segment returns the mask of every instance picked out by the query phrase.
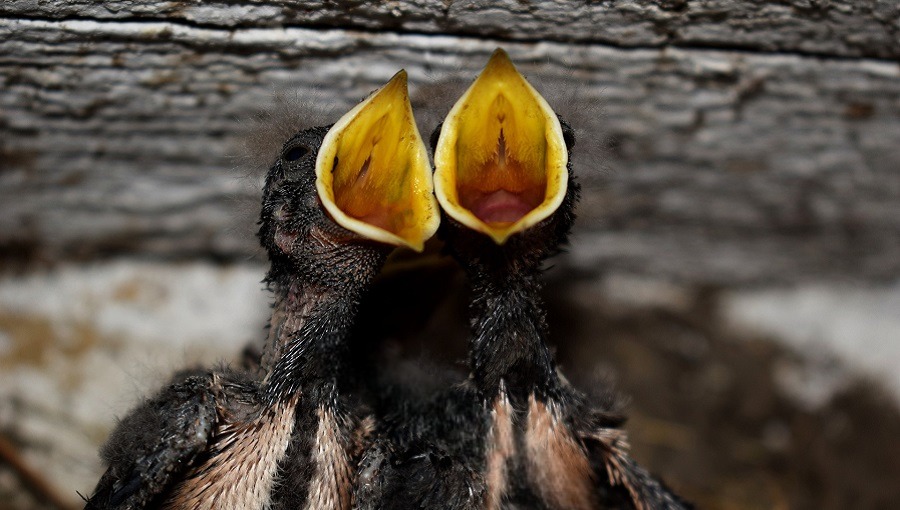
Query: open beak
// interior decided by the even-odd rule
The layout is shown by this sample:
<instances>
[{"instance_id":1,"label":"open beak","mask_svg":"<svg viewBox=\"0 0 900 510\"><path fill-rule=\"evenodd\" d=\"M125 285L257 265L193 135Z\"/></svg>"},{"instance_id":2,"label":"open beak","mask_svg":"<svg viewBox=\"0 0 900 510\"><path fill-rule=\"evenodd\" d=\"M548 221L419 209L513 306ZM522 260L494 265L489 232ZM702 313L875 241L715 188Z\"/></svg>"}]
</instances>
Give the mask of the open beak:
<instances>
[{"instance_id":1,"label":"open beak","mask_svg":"<svg viewBox=\"0 0 900 510\"><path fill-rule=\"evenodd\" d=\"M421 251L425 242L437 229L440 219L433 192L433 181L426 148L416 126L407 89L407 74L402 69L385 85L344 115L328 132L319 151L316 162L317 190L321 201L332 218L343 227L369 239Z\"/></svg>"},{"instance_id":2,"label":"open beak","mask_svg":"<svg viewBox=\"0 0 900 510\"><path fill-rule=\"evenodd\" d=\"M527 229L551 215L561 204L566 193L568 156L560 122L554 112L543 98L516 69L506 52L498 48L480 75L453 107L444 121L435 152L435 190L438 201L445 212L465 226L488 235L498 244L502 244L512 235Z\"/></svg>"}]
</instances>

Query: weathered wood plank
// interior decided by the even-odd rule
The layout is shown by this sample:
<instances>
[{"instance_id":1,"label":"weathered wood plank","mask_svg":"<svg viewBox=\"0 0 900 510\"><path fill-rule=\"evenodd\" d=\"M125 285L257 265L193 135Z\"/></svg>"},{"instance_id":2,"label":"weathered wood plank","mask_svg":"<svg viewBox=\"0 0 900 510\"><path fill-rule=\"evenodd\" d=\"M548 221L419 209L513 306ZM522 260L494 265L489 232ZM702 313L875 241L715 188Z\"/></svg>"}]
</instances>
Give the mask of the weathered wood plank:
<instances>
[{"instance_id":1,"label":"weathered wood plank","mask_svg":"<svg viewBox=\"0 0 900 510\"><path fill-rule=\"evenodd\" d=\"M0 14L12 17L28 16L61 19L68 17L129 20L167 20L197 25L233 28L290 26L357 29L463 35L504 40L547 40L567 42L593 42L628 47L696 46L831 55L895 58L900 56L900 4L892 0L835 0L824 2L805 0L787 0L778 2L717 0L593 1L588 2L509 0L402 0L373 2L354 0L290 0L218 0L199 2L188 0L104 0L7 0L0 5Z\"/></svg>"},{"instance_id":2,"label":"weathered wood plank","mask_svg":"<svg viewBox=\"0 0 900 510\"><path fill-rule=\"evenodd\" d=\"M595 44L527 43L503 44L537 86L579 129L578 163L586 190L573 262L588 268L614 268L704 282L729 283L800 279L827 274L869 279L896 278L900 273L900 71L892 62L690 49L620 49ZM332 120L401 67L409 71L423 131L428 133L464 83L475 75L497 43L473 38L297 28L215 28L163 22L0 20L0 162L0 241L8 252L26 248L50 259L96 256L109 251L180 257L202 255L241 258L257 253L253 223L258 184L233 157L250 127L248 119L272 106L273 91L309 99Z\"/></svg>"}]
</instances>

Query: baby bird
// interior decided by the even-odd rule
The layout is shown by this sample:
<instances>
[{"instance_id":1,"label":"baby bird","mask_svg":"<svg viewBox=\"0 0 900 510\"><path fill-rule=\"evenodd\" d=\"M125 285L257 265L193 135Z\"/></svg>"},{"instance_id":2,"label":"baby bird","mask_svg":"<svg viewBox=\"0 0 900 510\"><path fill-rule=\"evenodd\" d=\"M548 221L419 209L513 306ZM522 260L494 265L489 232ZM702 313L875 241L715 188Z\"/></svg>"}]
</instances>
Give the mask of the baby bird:
<instances>
[{"instance_id":1,"label":"baby bird","mask_svg":"<svg viewBox=\"0 0 900 510\"><path fill-rule=\"evenodd\" d=\"M545 308L540 298L542 264L567 242L579 191L568 159L575 135L516 69L505 52L498 48L479 77L455 105L435 134L435 192L444 213L439 234L466 274L472 288L471 304L470 377L464 384L427 402L408 407L385 419L381 440L366 452L361 468L359 497L365 508L426 508L431 501L444 500L443 508L590 509L604 508L677 509L689 507L630 458L622 418L608 405L593 404L560 375L547 344L548 332Z\"/></svg>"},{"instance_id":2,"label":"baby bird","mask_svg":"<svg viewBox=\"0 0 900 510\"><path fill-rule=\"evenodd\" d=\"M439 221L426 149L417 130L408 98L406 72L400 71L391 81L347 113L334 126L305 129L288 140L266 176L258 236L272 263L265 280L275 295L269 335L262 355L261 378L233 370L193 371L180 374L158 394L140 405L119 423L101 453L108 467L86 505L86 509L190 508L195 509L232 508L350 509L357 458L373 425L345 383L346 339L354 323L361 298L395 245L419 250L436 229Z\"/></svg>"}]
</instances>

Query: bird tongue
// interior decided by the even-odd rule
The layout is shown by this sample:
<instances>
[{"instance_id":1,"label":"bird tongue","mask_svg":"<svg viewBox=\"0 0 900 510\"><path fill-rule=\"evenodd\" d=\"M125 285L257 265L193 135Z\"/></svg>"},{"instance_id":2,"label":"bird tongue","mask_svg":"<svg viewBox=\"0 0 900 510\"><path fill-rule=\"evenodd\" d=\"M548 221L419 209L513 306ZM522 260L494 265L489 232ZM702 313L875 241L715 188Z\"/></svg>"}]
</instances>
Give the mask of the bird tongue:
<instances>
[{"instance_id":1,"label":"bird tongue","mask_svg":"<svg viewBox=\"0 0 900 510\"><path fill-rule=\"evenodd\" d=\"M483 194L475 199L468 208L473 214L484 222L490 224L510 224L519 220L534 208L522 195L501 189Z\"/></svg>"}]
</instances>

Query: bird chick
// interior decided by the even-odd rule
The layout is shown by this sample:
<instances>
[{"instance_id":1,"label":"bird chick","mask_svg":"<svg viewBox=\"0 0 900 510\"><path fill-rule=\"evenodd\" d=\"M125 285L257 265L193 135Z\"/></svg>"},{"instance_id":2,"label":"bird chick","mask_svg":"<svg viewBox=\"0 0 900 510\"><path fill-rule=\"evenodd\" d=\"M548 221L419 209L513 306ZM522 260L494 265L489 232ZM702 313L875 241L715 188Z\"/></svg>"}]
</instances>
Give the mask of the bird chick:
<instances>
[{"instance_id":1,"label":"bird chick","mask_svg":"<svg viewBox=\"0 0 900 510\"><path fill-rule=\"evenodd\" d=\"M479 77L453 107L432 138L435 144L435 191L444 215L439 235L463 269L472 288L470 308L470 378L466 382L420 404L404 408L384 420L382 438L364 456L359 499L370 508L422 508L422 504L444 496L445 508L590 509L600 508L679 509L688 507L629 457L623 417L607 403L594 403L564 380L548 347L546 312L541 297L543 264L567 242L579 193L569 157L575 133L519 73L503 50L497 50ZM416 473L412 483L402 479Z\"/></svg>"},{"instance_id":2,"label":"bird chick","mask_svg":"<svg viewBox=\"0 0 900 510\"><path fill-rule=\"evenodd\" d=\"M506 500L530 500L534 496L549 508L590 509L620 504L623 499L638 509L681 508L685 505L635 463L627 454L627 442L621 417L607 408L595 407L559 373L549 348L546 312L540 296L542 264L567 242L579 193L569 159L575 133L519 73L503 50L496 51L480 76L445 118L435 149L435 183L438 200L446 214L441 234L449 250L465 271L472 286L471 319L473 334L470 345L472 378L478 398L489 418L482 467L486 482L486 506L499 509Z\"/></svg>"},{"instance_id":3,"label":"bird chick","mask_svg":"<svg viewBox=\"0 0 900 510\"><path fill-rule=\"evenodd\" d=\"M302 130L288 140L266 175L258 235L272 265L265 279L275 296L268 338L262 354L260 377L231 370L195 371L176 375L171 384L125 416L100 452L108 467L87 503L86 509L190 508L269 508L350 509L356 459L372 426L345 383L346 341L361 299L388 255L398 245L420 250L439 222L425 146L417 130L408 97L405 72L400 73L331 126Z\"/></svg>"}]
</instances>

